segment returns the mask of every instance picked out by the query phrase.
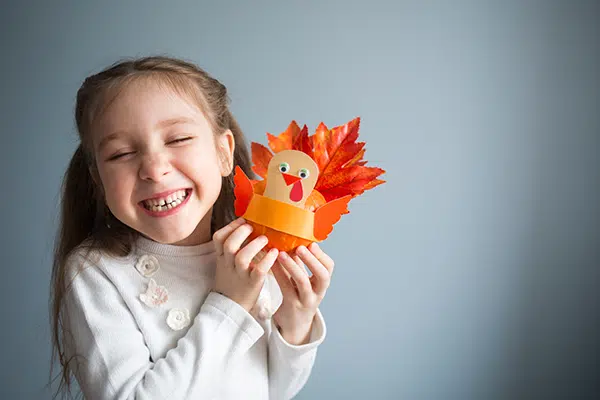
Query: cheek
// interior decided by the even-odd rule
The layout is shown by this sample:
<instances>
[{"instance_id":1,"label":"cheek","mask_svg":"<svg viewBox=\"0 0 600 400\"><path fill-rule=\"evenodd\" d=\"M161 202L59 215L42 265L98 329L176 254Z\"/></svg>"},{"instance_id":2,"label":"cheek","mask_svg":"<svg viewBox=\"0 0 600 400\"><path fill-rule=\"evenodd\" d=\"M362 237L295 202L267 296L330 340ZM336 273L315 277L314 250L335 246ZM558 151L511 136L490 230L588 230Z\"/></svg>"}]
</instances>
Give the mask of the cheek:
<instances>
[{"instance_id":1,"label":"cheek","mask_svg":"<svg viewBox=\"0 0 600 400\"><path fill-rule=\"evenodd\" d=\"M218 160L214 157L207 155L203 157L197 157L193 159L193 162L182 163L178 169L197 187L201 197L207 196L211 197L220 193L222 184L222 177L220 167Z\"/></svg>"},{"instance_id":2,"label":"cheek","mask_svg":"<svg viewBox=\"0 0 600 400\"><path fill-rule=\"evenodd\" d=\"M128 202L131 196L131 192L133 188L131 174L126 169L120 168L100 168L99 173L103 188L106 202L111 209L118 208L124 201Z\"/></svg>"},{"instance_id":3,"label":"cheek","mask_svg":"<svg viewBox=\"0 0 600 400\"><path fill-rule=\"evenodd\" d=\"M216 173L220 178L221 165L220 160L214 150L215 149L209 149L211 143L201 144L198 146L183 148L173 157L173 164L178 170L183 171L187 175L201 181L208 179L212 180L212 178Z\"/></svg>"}]
</instances>

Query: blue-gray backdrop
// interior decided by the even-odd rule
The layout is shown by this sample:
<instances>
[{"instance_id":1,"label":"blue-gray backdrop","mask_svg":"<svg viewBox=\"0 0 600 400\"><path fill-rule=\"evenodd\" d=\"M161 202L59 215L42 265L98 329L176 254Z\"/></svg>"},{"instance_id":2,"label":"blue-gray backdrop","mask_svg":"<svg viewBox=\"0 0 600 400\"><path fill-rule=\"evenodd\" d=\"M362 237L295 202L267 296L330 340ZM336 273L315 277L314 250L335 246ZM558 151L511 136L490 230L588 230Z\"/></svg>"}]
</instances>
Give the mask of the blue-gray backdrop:
<instances>
[{"instance_id":1,"label":"blue-gray backdrop","mask_svg":"<svg viewBox=\"0 0 600 400\"><path fill-rule=\"evenodd\" d=\"M313 131L321 120L333 127L361 115L361 139L367 142L366 160L387 170L386 183L352 202L350 211L324 245L337 261L336 274L322 307L329 329L311 378L298 399L452 399L579 398L600 393L600 289L600 156L600 6L592 1L368 1L220 1L57 1L7 1L0 10L0 110L2 199L2 357L0 397L4 399L50 399L47 387L50 355L48 304L51 255L61 177L77 142L72 119L75 93L84 78L122 57L163 54L192 59L225 83L231 94L233 111L250 140L265 142L265 132L280 133L293 118Z\"/></svg>"}]
</instances>

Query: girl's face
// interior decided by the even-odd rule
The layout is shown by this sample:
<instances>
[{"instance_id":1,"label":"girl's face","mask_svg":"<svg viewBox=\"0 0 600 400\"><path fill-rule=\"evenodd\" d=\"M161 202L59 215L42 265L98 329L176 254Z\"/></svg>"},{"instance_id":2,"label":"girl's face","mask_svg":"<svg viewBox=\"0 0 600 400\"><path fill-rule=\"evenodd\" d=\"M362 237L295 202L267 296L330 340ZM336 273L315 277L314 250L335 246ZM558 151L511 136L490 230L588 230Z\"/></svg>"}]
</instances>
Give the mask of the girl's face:
<instances>
[{"instance_id":1,"label":"girl's face","mask_svg":"<svg viewBox=\"0 0 600 400\"><path fill-rule=\"evenodd\" d=\"M175 91L150 79L141 79L126 86L98 120L92 133L94 150L98 172L108 207L117 219L149 238L161 243L184 245L200 244L211 239L210 228L212 207L221 192L221 177L230 174L233 157L234 145L233 136L229 130L216 138L205 116L195 104Z\"/></svg>"}]
</instances>

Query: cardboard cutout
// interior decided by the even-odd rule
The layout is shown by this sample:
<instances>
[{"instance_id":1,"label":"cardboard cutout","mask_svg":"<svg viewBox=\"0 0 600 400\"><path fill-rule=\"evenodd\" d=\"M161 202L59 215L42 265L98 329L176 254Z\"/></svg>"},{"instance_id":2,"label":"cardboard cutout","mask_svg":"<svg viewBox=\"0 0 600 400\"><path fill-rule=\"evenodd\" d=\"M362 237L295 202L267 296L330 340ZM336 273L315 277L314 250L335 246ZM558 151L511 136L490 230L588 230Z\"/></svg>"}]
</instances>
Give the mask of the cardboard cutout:
<instances>
[{"instance_id":1,"label":"cardboard cutout","mask_svg":"<svg viewBox=\"0 0 600 400\"><path fill-rule=\"evenodd\" d=\"M306 125L301 130L294 120L284 132L277 136L267 135L272 153L265 147L257 143L252 143L253 172L265 179L261 181L251 181L240 167L236 166L234 175L235 211L236 216L245 218L255 228L249 240L264 234L270 239L267 247L289 252L299 246L321 241L327 238L342 215L348 213L347 205L352 198L385 182L376 178L385 172L382 168L365 167L366 161L362 160L365 152L364 143L357 142L360 119L356 118L344 125L329 130L322 122L313 136L309 136Z\"/></svg>"}]
</instances>

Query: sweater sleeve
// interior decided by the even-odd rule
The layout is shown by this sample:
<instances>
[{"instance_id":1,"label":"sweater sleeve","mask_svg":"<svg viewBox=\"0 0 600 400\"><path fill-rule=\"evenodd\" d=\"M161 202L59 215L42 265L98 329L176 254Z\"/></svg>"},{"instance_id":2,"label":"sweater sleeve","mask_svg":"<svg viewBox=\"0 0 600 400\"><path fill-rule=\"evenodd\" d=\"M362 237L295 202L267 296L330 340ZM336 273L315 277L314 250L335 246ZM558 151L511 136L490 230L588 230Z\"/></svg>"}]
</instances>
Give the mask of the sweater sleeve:
<instances>
[{"instance_id":1,"label":"sweater sleeve","mask_svg":"<svg viewBox=\"0 0 600 400\"><path fill-rule=\"evenodd\" d=\"M320 310L317 310L310 336L309 343L302 345L292 345L285 341L273 321L271 321L271 333L269 339L269 353L268 357L269 373L269 397L273 399L282 400L292 399L304 386L308 380L314 364L317 352L317 347L324 341L326 334L326 329L325 322Z\"/></svg>"},{"instance_id":2,"label":"sweater sleeve","mask_svg":"<svg viewBox=\"0 0 600 400\"><path fill-rule=\"evenodd\" d=\"M86 399L125 399L212 398L217 394L226 368L231 361L248 350L265 332L257 321L238 304L224 296L213 292L209 294L186 334L177 343L176 347L169 350L164 358L152 361L141 331L123 299L116 288L104 273L94 265L88 265L75 276L65 298L64 310L65 348L68 359L73 356L73 372Z\"/></svg>"}]
</instances>

